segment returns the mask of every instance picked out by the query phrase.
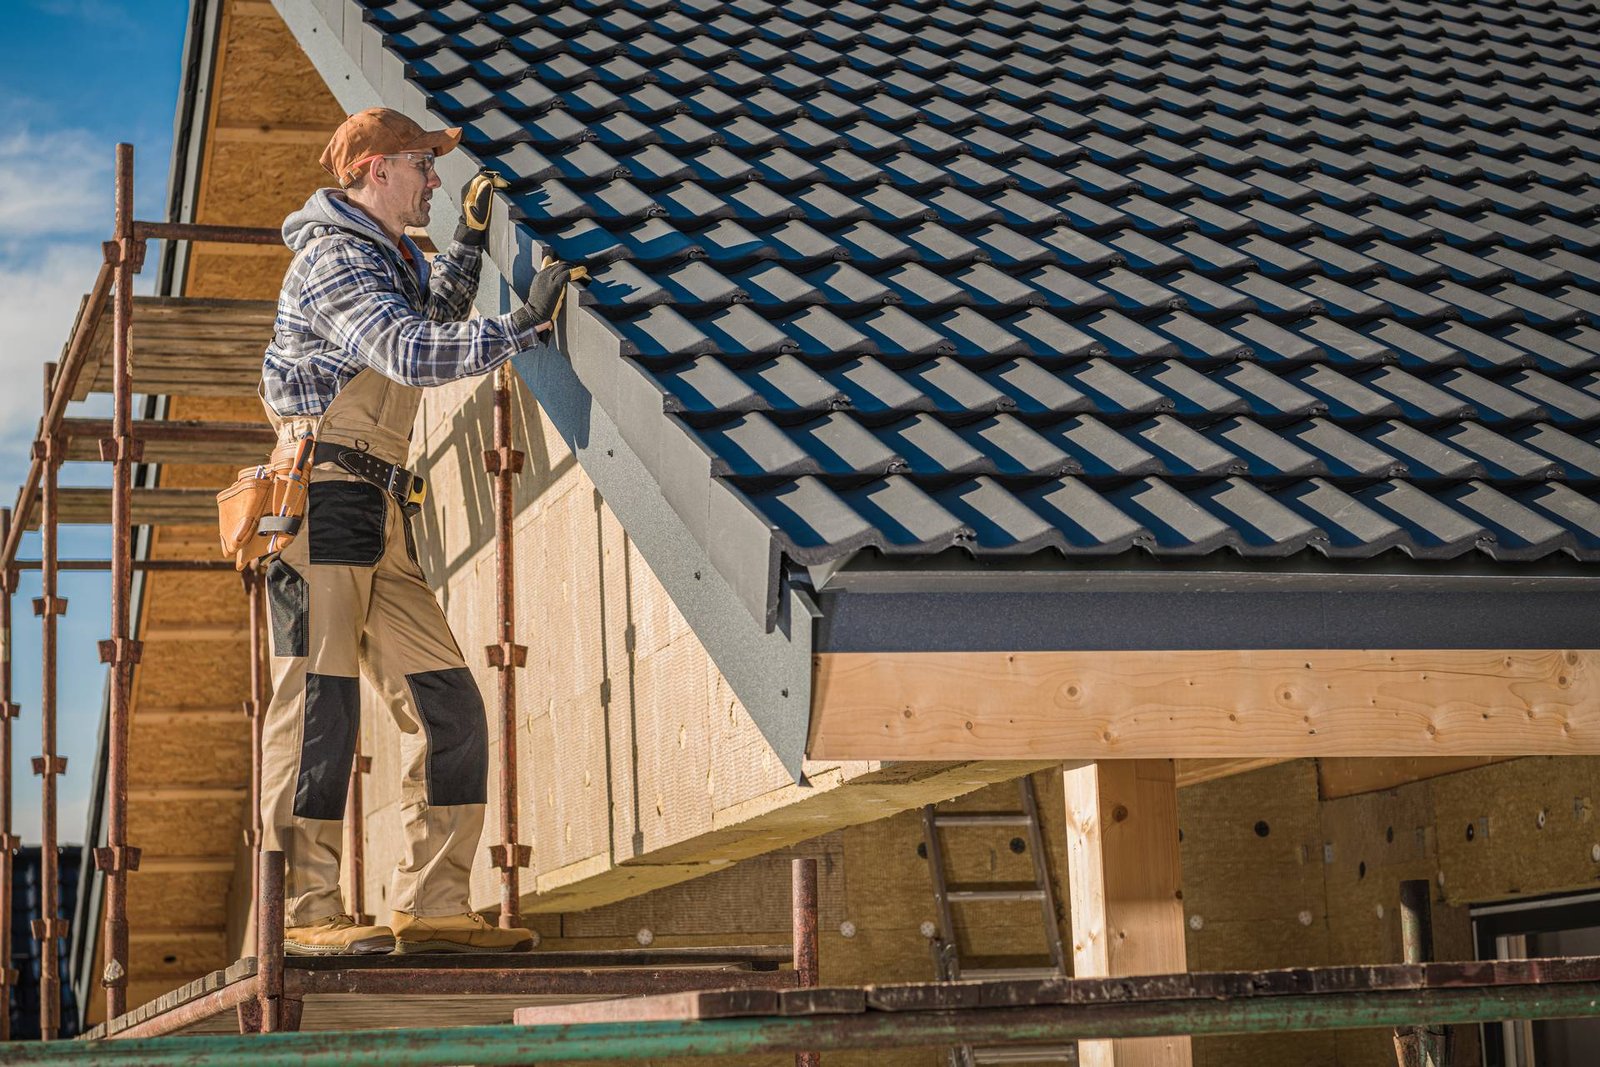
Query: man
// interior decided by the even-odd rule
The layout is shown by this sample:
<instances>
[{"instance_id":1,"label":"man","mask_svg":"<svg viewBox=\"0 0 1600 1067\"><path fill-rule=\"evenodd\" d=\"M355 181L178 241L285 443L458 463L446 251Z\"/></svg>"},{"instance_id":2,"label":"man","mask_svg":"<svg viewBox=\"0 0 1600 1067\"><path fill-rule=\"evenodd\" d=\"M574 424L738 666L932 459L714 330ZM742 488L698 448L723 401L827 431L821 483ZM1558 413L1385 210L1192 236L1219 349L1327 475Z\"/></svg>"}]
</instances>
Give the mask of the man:
<instances>
[{"instance_id":1,"label":"man","mask_svg":"<svg viewBox=\"0 0 1600 1067\"><path fill-rule=\"evenodd\" d=\"M335 133L320 160L342 188L320 190L283 224L284 239L295 255L284 280L259 390L283 448L314 431L317 443L305 520L296 537L267 564L274 690L264 726L261 803L266 848L283 850L287 867L285 951L291 954L524 951L533 947L529 930L495 928L468 907L468 877L479 843L487 794L487 726L482 698L417 561L409 517L418 509L423 482L404 468L422 387L486 373L522 350L553 354L547 337L567 282L585 276L582 269L551 263L537 274L527 303L509 314L467 319L478 281L493 183L482 175L462 190L463 218L448 249L429 264L403 231L429 222L431 194L439 185L433 159L456 148L461 130L427 131L394 110L371 109L350 117ZM344 803L358 731L361 675L367 679L401 730L403 857L390 886L391 927L362 925L342 910L339 871Z\"/></svg>"}]
</instances>

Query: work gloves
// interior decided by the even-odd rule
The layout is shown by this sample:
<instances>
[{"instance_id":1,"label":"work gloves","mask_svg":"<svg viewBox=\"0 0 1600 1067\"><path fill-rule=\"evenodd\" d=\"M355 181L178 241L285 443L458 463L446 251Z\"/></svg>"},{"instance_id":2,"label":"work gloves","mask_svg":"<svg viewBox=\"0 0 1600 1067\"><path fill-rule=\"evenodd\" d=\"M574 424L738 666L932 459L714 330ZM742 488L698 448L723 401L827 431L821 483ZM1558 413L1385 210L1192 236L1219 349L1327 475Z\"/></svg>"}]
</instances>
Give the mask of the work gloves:
<instances>
[{"instance_id":1,"label":"work gloves","mask_svg":"<svg viewBox=\"0 0 1600 1067\"><path fill-rule=\"evenodd\" d=\"M542 326L553 321L561 309L567 283L588 279L586 266L569 264L546 256L531 285L526 304L513 312L513 321L519 330L534 326Z\"/></svg>"},{"instance_id":2,"label":"work gloves","mask_svg":"<svg viewBox=\"0 0 1600 1067\"><path fill-rule=\"evenodd\" d=\"M454 236L455 240L471 247L482 247L485 243L494 190L508 188L508 181L496 173L484 168L463 186L460 196L462 216Z\"/></svg>"}]
</instances>

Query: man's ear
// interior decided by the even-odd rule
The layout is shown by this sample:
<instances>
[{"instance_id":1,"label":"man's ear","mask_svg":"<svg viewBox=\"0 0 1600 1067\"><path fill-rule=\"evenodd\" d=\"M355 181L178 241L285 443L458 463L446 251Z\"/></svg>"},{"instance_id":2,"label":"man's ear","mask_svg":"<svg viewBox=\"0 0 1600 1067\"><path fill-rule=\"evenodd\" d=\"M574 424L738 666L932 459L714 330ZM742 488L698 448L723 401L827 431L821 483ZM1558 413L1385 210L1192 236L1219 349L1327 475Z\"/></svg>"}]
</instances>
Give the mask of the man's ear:
<instances>
[{"instance_id":1,"label":"man's ear","mask_svg":"<svg viewBox=\"0 0 1600 1067\"><path fill-rule=\"evenodd\" d=\"M368 165L367 172L369 183L386 187L388 178L387 169L387 160L380 155Z\"/></svg>"}]
</instances>

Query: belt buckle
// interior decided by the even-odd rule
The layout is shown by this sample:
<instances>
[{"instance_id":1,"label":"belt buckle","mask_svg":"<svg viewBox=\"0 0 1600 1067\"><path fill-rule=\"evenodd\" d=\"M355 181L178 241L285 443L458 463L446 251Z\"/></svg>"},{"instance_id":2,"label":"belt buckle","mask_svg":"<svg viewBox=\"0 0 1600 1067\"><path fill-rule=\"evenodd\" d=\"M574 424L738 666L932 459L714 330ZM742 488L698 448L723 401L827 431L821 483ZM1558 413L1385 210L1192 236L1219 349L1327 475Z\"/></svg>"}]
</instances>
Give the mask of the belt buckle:
<instances>
[{"instance_id":1,"label":"belt buckle","mask_svg":"<svg viewBox=\"0 0 1600 1067\"><path fill-rule=\"evenodd\" d=\"M400 484L403 475L408 477L409 473L398 464L390 464L382 485L386 492L400 500L405 500L410 487L402 488Z\"/></svg>"}]
</instances>

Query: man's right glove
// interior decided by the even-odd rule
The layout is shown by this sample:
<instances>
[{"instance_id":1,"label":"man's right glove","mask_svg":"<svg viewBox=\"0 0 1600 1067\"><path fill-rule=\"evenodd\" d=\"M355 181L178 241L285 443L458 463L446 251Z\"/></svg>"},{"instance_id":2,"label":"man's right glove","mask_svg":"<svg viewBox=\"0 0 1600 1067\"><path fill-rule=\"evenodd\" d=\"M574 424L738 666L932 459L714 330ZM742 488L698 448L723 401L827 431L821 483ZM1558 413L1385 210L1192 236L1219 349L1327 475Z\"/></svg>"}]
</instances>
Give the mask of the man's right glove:
<instances>
[{"instance_id":1,"label":"man's right glove","mask_svg":"<svg viewBox=\"0 0 1600 1067\"><path fill-rule=\"evenodd\" d=\"M462 215L453 239L472 247L482 247L486 239L486 232L493 201L493 191L510 187L506 179L484 167L464 185L460 194Z\"/></svg>"},{"instance_id":2,"label":"man's right glove","mask_svg":"<svg viewBox=\"0 0 1600 1067\"><path fill-rule=\"evenodd\" d=\"M526 304L512 313L518 328L544 325L553 321L561 309L567 283L588 279L586 266L568 264L546 256L531 285Z\"/></svg>"}]
</instances>

